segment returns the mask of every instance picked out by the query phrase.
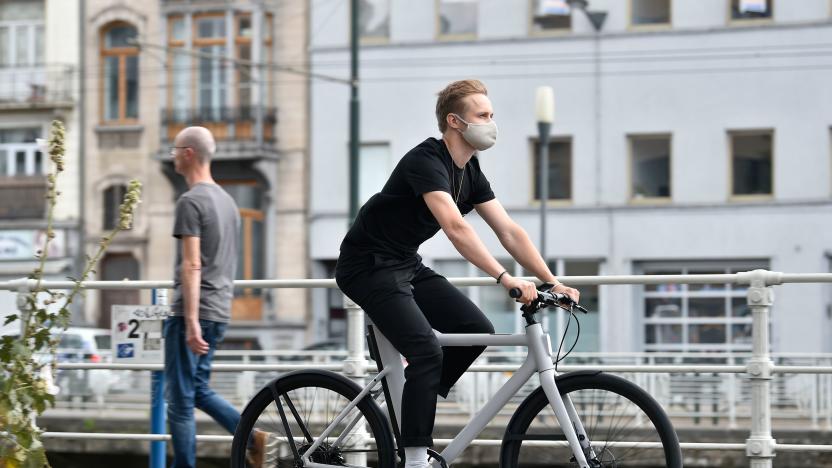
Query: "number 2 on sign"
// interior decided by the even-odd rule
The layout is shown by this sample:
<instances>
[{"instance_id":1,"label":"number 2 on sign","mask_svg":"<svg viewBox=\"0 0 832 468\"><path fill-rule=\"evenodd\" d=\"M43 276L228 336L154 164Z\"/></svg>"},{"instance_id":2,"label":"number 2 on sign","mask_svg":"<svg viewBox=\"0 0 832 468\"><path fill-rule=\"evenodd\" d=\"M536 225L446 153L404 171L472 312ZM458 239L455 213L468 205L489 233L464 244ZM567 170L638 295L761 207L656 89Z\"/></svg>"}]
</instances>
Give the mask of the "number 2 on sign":
<instances>
[{"instance_id":1,"label":"number 2 on sign","mask_svg":"<svg viewBox=\"0 0 832 468\"><path fill-rule=\"evenodd\" d=\"M132 319L128 322L132 327L128 333L127 337L130 339L139 339L140 335L135 332L138 330L139 326L139 321L135 319Z\"/></svg>"}]
</instances>

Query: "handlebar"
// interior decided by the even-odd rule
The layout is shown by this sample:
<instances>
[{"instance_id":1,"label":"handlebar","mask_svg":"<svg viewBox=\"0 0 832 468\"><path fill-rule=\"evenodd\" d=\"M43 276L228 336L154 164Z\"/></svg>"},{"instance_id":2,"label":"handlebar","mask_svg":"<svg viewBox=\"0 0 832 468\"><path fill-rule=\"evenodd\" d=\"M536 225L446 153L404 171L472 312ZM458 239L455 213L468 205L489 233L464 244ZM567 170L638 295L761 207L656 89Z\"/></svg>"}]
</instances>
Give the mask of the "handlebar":
<instances>
[{"instance_id":1,"label":"handlebar","mask_svg":"<svg viewBox=\"0 0 832 468\"><path fill-rule=\"evenodd\" d=\"M575 308L585 313L589 312L573 300L568 295L544 290L538 290L538 296L535 300L536 304L532 305L542 305L559 307L567 309ZM512 288L509 292L510 297L516 299L522 296L522 291L518 288Z\"/></svg>"}]
</instances>

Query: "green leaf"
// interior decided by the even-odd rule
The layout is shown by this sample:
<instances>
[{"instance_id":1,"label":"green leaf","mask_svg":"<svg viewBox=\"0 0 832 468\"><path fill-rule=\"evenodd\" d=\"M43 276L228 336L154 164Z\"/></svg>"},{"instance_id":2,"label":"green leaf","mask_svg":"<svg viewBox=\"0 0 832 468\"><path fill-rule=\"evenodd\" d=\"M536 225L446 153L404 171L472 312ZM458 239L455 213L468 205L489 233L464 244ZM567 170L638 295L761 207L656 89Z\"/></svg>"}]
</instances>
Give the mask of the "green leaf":
<instances>
[{"instance_id":1,"label":"green leaf","mask_svg":"<svg viewBox=\"0 0 832 468\"><path fill-rule=\"evenodd\" d=\"M12 314L8 316L7 316L3 324L4 326L9 324L14 321L18 319L18 315L16 314Z\"/></svg>"}]
</instances>

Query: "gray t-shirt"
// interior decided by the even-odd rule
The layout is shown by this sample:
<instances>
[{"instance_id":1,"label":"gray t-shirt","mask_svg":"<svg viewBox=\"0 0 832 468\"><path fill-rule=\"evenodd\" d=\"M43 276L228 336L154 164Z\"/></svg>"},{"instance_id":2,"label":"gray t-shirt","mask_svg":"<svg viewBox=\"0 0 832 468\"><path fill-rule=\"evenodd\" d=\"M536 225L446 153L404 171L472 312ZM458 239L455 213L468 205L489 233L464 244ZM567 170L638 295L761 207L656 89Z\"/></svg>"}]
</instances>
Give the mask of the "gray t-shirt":
<instances>
[{"instance_id":1,"label":"gray t-shirt","mask_svg":"<svg viewBox=\"0 0 832 468\"><path fill-rule=\"evenodd\" d=\"M179 198L176 204L173 236L180 239L184 236L200 237L201 263L201 273L199 318L221 322L230 322L231 303L233 296L233 281L235 277L239 244L238 236L240 221L238 208L230 195L218 185L207 183L197 183ZM174 281L174 297L171 307L172 315L183 315L183 306L181 286L182 242L177 242L177 250Z\"/></svg>"}]
</instances>

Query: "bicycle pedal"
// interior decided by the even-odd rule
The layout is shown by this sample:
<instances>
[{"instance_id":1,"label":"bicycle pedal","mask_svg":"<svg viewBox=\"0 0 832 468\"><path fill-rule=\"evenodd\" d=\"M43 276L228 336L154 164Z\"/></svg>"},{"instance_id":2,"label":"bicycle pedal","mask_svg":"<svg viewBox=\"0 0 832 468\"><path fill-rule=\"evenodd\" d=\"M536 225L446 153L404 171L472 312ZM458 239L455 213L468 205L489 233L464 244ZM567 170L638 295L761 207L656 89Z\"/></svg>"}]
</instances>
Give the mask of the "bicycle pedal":
<instances>
[{"instance_id":1,"label":"bicycle pedal","mask_svg":"<svg viewBox=\"0 0 832 468\"><path fill-rule=\"evenodd\" d=\"M449 468L447 463L443 457L437 452L431 449L428 449L427 452L429 460L432 459L437 462L439 463L439 467L442 468Z\"/></svg>"}]
</instances>

